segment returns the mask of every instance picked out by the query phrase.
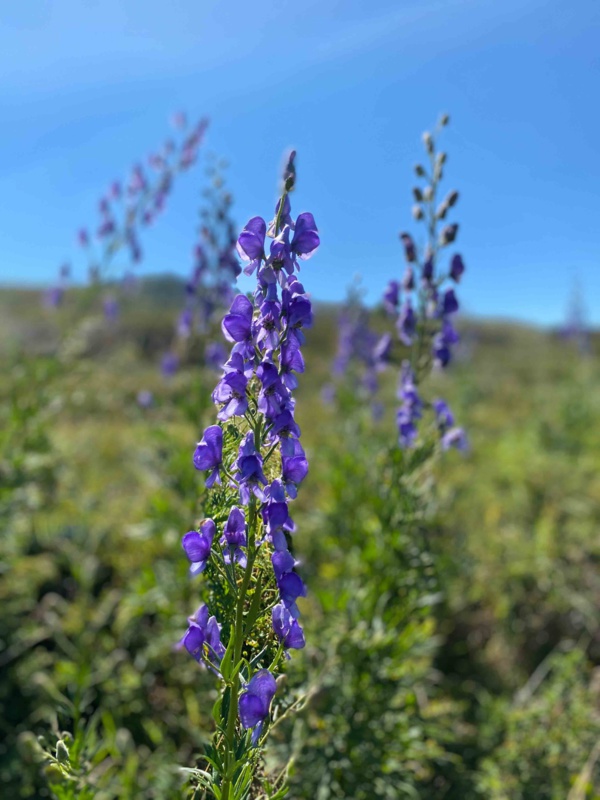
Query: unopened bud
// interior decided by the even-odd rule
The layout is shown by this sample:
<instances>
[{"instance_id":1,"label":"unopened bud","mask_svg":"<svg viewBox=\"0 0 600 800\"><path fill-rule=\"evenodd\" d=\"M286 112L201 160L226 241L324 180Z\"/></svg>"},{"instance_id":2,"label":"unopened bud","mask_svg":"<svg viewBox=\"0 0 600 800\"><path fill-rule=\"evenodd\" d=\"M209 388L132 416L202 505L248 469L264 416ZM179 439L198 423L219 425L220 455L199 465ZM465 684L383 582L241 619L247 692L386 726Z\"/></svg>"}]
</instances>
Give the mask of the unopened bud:
<instances>
[{"instance_id":1,"label":"unopened bud","mask_svg":"<svg viewBox=\"0 0 600 800\"><path fill-rule=\"evenodd\" d=\"M68 763L70 760L69 751L66 745L62 739L59 739L56 746L56 758L58 762L63 763Z\"/></svg>"},{"instance_id":2,"label":"unopened bud","mask_svg":"<svg viewBox=\"0 0 600 800\"><path fill-rule=\"evenodd\" d=\"M444 114L440 117L439 124L440 127L444 127L448 125L450 120L450 118L448 114Z\"/></svg>"},{"instance_id":3,"label":"unopened bud","mask_svg":"<svg viewBox=\"0 0 600 800\"><path fill-rule=\"evenodd\" d=\"M428 153L433 153L434 146L432 137L430 133L427 131L423 133L422 138L423 142Z\"/></svg>"},{"instance_id":4,"label":"unopened bud","mask_svg":"<svg viewBox=\"0 0 600 800\"><path fill-rule=\"evenodd\" d=\"M443 246L453 242L456 238L458 230L459 225L455 223L445 227L440 234L440 244Z\"/></svg>"},{"instance_id":5,"label":"unopened bud","mask_svg":"<svg viewBox=\"0 0 600 800\"><path fill-rule=\"evenodd\" d=\"M421 202L423 198L421 190L419 187L413 187L412 191L413 193L414 198L416 202Z\"/></svg>"},{"instance_id":6,"label":"unopened bud","mask_svg":"<svg viewBox=\"0 0 600 800\"><path fill-rule=\"evenodd\" d=\"M412 215L414 219L418 221L422 219L424 215L423 210L421 206L417 204L412 207Z\"/></svg>"},{"instance_id":7,"label":"unopened bud","mask_svg":"<svg viewBox=\"0 0 600 800\"><path fill-rule=\"evenodd\" d=\"M436 163L438 163L441 165L445 164L445 163L447 159L447 155L446 153L441 151L436 156Z\"/></svg>"},{"instance_id":8,"label":"unopened bud","mask_svg":"<svg viewBox=\"0 0 600 800\"><path fill-rule=\"evenodd\" d=\"M459 197L459 195L458 191L454 190L450 192L446 198L445 202L448 206L449 207L453 207L456 203Z\"/></svg>"},{"instance_id":9,"label":"unopened bud","mask_svg":"<svg viewBox=\"0 0 600 800\"><path fill-rule=\"evenodd\" d=\"M433 188L430 186L428 186L424 189L423 194L423 199L428 202L432 200L433 198Z\"/></svg>"},{"instance_id":10,"label":"unopened bud","mask_svg":"<svg viewBox=\"0 0 600 800\"><path fill-rule=\"evenodd\" d=\"M297 151L293 150L289 154L283 172L283 179L285 190L290 193L295 188L296 174L295 159Z\"/></svg>"},{"instance_id":11,"label":"unopened bud","mask_svg":"<svg viewBox=\"0 0 600 800\"><path fill-rule=\"evenodd\" d=\"M436 211L436 218L442 220L445 218L449 208L446 201L442 202Z\"/></svg>"},{"instance_id":12,"label":"unopened bud","mask_svg":"<svg viewBox=\"0 0 600 800\"><path fill-rule=\"evenodd\" d=\"M421 164L417 164L414 168L415 173L418 177L422 177L426 175L425 169L424 168Z\"/></svg>"}]
</instances>

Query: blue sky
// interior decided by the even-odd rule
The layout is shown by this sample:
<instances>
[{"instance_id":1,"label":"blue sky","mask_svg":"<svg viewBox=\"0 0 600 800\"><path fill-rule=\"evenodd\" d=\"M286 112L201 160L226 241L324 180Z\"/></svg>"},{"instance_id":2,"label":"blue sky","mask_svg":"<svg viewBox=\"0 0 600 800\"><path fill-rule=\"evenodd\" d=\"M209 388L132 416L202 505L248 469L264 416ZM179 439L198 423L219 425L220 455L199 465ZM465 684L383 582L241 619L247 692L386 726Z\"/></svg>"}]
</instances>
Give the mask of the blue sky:
<instances>
[{"instance_id":1,"label":"blue sky","mask_svg":"<svg viewBox=\"0 0 600 800\"><path fill-rule=\"evenodd\" d=\"M205 114L212 118L207 147L230 159L229 178L238 222L272 210L283 151L291 145L298 149L299 188L294 197L294 210L313 210L321 231L322 247L302 272L306 285L318 299L341 299L354 274L360 273L372 301L403 268L397 232L410 226L412 166L421 156L420 134L446 110L453 120L443 140L448 150L447 187L462 191L456 214L462 228L458 242L469 270L460 289L464 307L472 313L554 323L563 321L574 282L579 281L590 322L600 324L599 128L600 4L591 0L316 0L267 2L263 0L29 0L3 5L0 21L0 198L0 282L50 282L66 258L81 276L84 269L73 240L77 227L95 222L97 199L113 178L120 177L164 139L171 113L181 107L193 118ZM144 272L188 272L203 174L198 170L183 177L164 216L146 239Z\"/></svg>"}]
</instances>

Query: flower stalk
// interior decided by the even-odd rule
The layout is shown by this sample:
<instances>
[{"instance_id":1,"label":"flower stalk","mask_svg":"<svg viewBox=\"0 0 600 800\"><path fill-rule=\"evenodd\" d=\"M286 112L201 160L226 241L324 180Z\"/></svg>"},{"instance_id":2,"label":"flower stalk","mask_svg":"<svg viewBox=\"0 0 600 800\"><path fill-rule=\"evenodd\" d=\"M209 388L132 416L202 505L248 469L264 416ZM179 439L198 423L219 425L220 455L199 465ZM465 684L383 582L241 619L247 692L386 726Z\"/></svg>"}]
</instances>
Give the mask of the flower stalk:
<instances>
[{"instance_id":1,"label":"flower stalk","mask_svg":"<svg viewBox=\"0 0 600 800\"><path fill-rule=\"evenodd\" d=\"M237 252L246 263L245 274L256 275L257 286L252 298L237 294L222 322L223 334L233 347L212 397L218 407L217 424L207 427L194 453L194 467L207 473L205 510L211 515L194 531L188 532L181 541L194 576L204 572L203 593L206 599L192 618L180 645L220 678L220 696L213 713L217 729L205 760L210 768L193 771L206 795L221 800L241 800L261 790L260 755L278 709L276 676L283 671L288 650L303 648L304 640L297 601L307 590L296 569L292 539L295 528L288 508L309 469L300 440L301 431L294 418L297 375L305 370L300 346L305 342L303 330L312 324L312 305L297 277L299 261L308 259L320 244L313 214L302 213L293 221L289 196L295 181L294 152L287 161L282 192L269 226L260 216L249 220L237 241ZM268 254L264 248L267 234L272 239Z\"/></svg>"}]
</instances>

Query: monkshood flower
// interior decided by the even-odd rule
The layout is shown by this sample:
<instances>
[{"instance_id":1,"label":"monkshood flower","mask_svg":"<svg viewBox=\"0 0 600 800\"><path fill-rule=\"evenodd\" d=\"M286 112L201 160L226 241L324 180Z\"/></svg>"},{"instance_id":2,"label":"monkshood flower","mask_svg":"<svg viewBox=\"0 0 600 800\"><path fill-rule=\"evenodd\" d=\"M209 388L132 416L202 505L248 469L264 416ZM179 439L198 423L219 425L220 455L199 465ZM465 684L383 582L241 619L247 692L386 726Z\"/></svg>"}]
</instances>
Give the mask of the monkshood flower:
<instances>
[{"instance_id":1,"label":"monkshood flower","mask_svg":"<svg viewBox=\"0 0 600 800\"><path fill-rule=\"evenodd\" d=\"M422 417L423 403L417 389L414 374L409 362L405 361L402 365L398 394L399 398L402 402L397 413L397 423L400 445L403 449L411 447L414 443L418 435L417 422Z\"/></svg>"},{"instance_id":2,"label":"monkshood flower","mask_svg":"<svg viewBox=\"0 0 600 800\"><path fill-rule=\"evenodd\" d=\"M239 713L242 725L246 729L255 729L252 740L255 745L260 735L263 723L268 717L272 700L276 692L276 681L272 674L266 669L258 672L253 676L239 700Z\"/></svg>"},{"instance_id":3,"label":"monkshood flower","mask_svg":"<svg viewBox=\"0 0 600 800\"><path fill-rule=\"evenodd\" d=\"M187 556L191 563L190 572L194 575L204 572L211 549L216 530L215 524L213 520L207 519L200 525L200 532L196 531L191 531L184 535L182 542L182 546Z\"/></svg>"},{"instance_id":4,"label":"monkshood flower","mask_svg":"<svg viewBox=\"0 0 600 800\"><path fill-rule=\"evenodd\" d=\"M192 655L197 662L206 664L210 666L218 666L225 653L225 649L220 639L221 627L214 616L210 616L208 607L203 603L192 617L188 618L189 627L180 644Z\"/></svg>"},{"instance_id":5,"label":"monkshood flower","mask_svg":"<svg viewBox=\"0 0 600 800\"><path fill-rule=\"evenodd\" d=\"M225 563L238 562L240 566L245 567L247 563L246 555L243 549L247 546L246 523L244 513L240 508L234 506L231 510L223 531L223 535L221 539L221 545L226 548L224 556Z\"/></svg>"},{"instance_id":6,"label":"monkshood flower","mask_svg":"<svg viewBox=\"0 0 600 800\"><path fill-rule=\"evenodd\" d=\"M383 305L388 313L397 314L396 327L399 341L408 351L401 368L399 395L401 403L397 413L397 422L400 447L407 448L414 446L418 437L418 425L425 408L434 410L443 450L451 446L466 449L464 433L452 423L440 423L450 412L441 400L431 404L421 399L418 388L433 367L446 368L451 361L453 349L460 339L453 320L460 307L455 288L464 275L465 267L462 256L456 252L451 257L445 271L441 264L444 248L456 240L459 228L458 223L448 223L438 231L439 222L445 219L458 200L458 192L452 191L438 204L438 193L446 158L445 154L436 150L436 133L426 133L423 138L430 166L417 165L415 169L417 176L425 181L425 186L413 187L413 197L417 205L413 207L413 217L425 225L427 233L425 245L422 250L416 246L414 238L407 232L399 233L407 264L401 283L392 280L383 295ZM445 115L440 121L438 131L449 122ZM400 287L403 299L400 304Z\"/></svg>"},{"instance_id":7,"label":"monkshood flower","mask_svg":"<svg viewBox=\"0 0 600 800\"><path fill-rule=\"evenodd\" d=\"M314 217L306 211L294 219L288 194L296 180L295 155L286 161L283 193L276 205L272 221L254 216L243 228L237 240L237 252L247 264L245 271L256 278L254 295L237 294L224 314L220 328L231 349L229 357L221 359L222 373L212 394L218 422L205 429L193 455L194 467L206 475L205 519L196 530L185 533L181 543L194 575L202 573L208 604L215 614L207 611L191 625L182 643L194 657L215 669L221 677L221 700L215 707L217 729L211 747L219 767L202 772L201 784L210 796L233 800L234 782L243 766L251 774L260 765L252 751L264 743L269 728L277 676L282 670L289 650L302 648L306 642L300 621L299 601L307 592L292 551L295 526L289 509L308 473L308 460L301 443L301 430L296 421L294 391L305 365L302 353L306 329L313 325L312 303L297 275L300 263L312 257L320 242ZM371 346L384 354L389 348L376 337Z\"/></svg>"},{"instance_id":8,"label":"monkshood flower","mask_svg":"<svg viewBox=\"0 0 600 800\"><path fill-rule=\"evenodd\" d=\"M305 640L304 633L298 622L282 602L273 607L272 616L273 629L286 648L291 649L302 649L305 645Z\"/></svg>"},{"instance_id":9,"label":"monkshood flower","mask_svg":"<svg viewBox=\"0 0 600 800\"><path fill-rule=\"evenodd\" d=\"M468 449L468 441L465 433L463 429L455 425L454 416L446 402L442 399L435 399L432 404L441 437L440 442L443 451L454 448L464 452Z\"/></svg>"},{"instance_id":10,"label":"monkshood flower","mask_svg":"<svg viewBox=\"0 0 600 800\"><path fill-rule=\"evenodd\" d=\"M213 425L206 429L201 440L198 444L194 453L193 460L194 465L197 470L210 470L210 474L206 479L206 487L210 488L216 483L220 484L220 476L219 471L222 464L223 435L221 427L217 425Z\"/></svg>"}]
</instances>

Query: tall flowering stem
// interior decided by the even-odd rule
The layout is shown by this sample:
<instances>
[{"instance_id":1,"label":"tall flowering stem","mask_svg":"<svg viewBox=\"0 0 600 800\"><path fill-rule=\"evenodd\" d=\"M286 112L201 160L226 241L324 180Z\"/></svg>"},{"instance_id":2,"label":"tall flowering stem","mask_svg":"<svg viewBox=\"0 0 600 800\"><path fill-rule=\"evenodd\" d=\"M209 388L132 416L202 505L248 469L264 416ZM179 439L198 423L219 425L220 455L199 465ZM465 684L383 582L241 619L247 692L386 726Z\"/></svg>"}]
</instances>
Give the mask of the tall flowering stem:
<instances>
[{"instance_id":1,"label":"tall flowering stem","mask_svg":"<svg viewBox=\"0 0 600 800\"><path fill-rule=\"evenodd\" d=\"M257 284L252 298L237 294L221 324L225 338L233 345L212 397L218 408L217 423L206 428L192 458L196 469L206 472L206 518L181 541L193 575L204 573L202 585L205 601L191 618L181 644L199 663L212 671L220 680L220 696L214 708L216 731L206 757L206 769L192 770L205 794L223 800L279 796L261 775L261 750L283 703L275 701L277 675L282 673L288 650L305 646L297 601L307 590L297 570L291 542L295 527L288 509L309 469L300 440L301 431L294 418L297 373L305 371L301 349L304 342L303 330L312 324L312 305L297 277L300 261L308 259L320 244L313 214L303 212L293 221L289 196L295 184L294 152L286 163L283 191L269 225L261 216L250 219L237 240L237 252L246 263L245 274L256 275ZM284 792L285 777L281 777L276 791ZM267 252L265 247L267 233L272 240Z\"/></svg>"},{"instance_id":2,"label":"tall flowering stem","mask_svg":"<svg viewBox=\"0 0 600 800\"><path fill-rule=\"evenodd\" d=\"M162 146L148 156L146 164L139 162L133 165L130 175L125 181L114 180L98 201L98 221L92 228L80 228L77 233L77 242L87 259L88 278L93 287L117 277L114 270L117 257L125 254L127 263L122 264L120 276L124 290L129 289L135 280L133 269L141 263L143 256L141 241L143 230L153 225L164 212L178 175L189 170L197 161L208 123L208 119L202 119L195 125L189 127L185 115L179 113L173 118L176 137L167 139ZM104 315L109 322L114 322L119 313L119 304L114 291L104 295L102 304ZM49 295L51 305L56 306L63 300L64 285L60 291L53 287ZM89 296L95 300L96 291Z\"/></svg>"},{"instance_id":3,"label":"tall flowering stem","mask_svg":"<svg viewBox=\"0 0 600 800\"><path fill-rule=\"evenodd\" d=\"M231 217L232 195L225 185L223 176L224 162L213 161L208 169L209 185L204 192L205 203L201 209L196 243L194 244L192 270L185 284L185 295L183 305L178 317L169 351L162 357L161 368L166 377L170 377L186 354L195 332L207 335L213 334L215 324L232 301L234 294L233 285L241 270L235 251L237 236L236 227ZM222 343L208 338L205 349L205 360L208 365L220 370L227 358L227 352Z\"/></svg>"},{"instance_id":4,"label":"tall flowering stem","mask_svg":"<svg viewBox=\"0 0 600 800\"><path fill-rule=\"evenodd\" d=\"M349 289L348 294L338 318L338 346L331 370L333 381L325 386L322 393L324 401L328 402L334 399L340 386L344 389L344 379L360 402L366 402L370 404L373 417L378 418L382 409L382 405L374 400L379 389L379 374L386 369L393 339L389 333L377 334L371 327L368 310L363 304L358 277Z\"/></svg>"},{"instance_id":5,"label":"tall flowering stem","mask_svg":"<svg viewBox=\"0 0 600 800\"><path fill-rule=\"evenodd\" d=\"M423 139L429 165L416 164L415 174L426 185L413 187L414 204L412 212L414 219L425 226L425 245L419 249L410 233L400 232L406 265L401 281L391 280L382 299L386 310L395 317L399 341L408 349L408 357L402 362L398 393L401 403L397 415L399 443L403 449L412 447L418 438L418 424L425 410L433 411L439 431L442 450L451 447L466 449L467 441L463 430L455 426L453 414L444 400L423 401L418 388L434 367L444 369L451 362L453 346L460 340L454 325L454 317L460 306L454 290L466 269L462 257L457 251L444 260L447 249L457 239L459 224L445 221L458 200L458 191L452 190L439 202L440 188L447 156L436 148L437 136L450 120L444 114L433 133L424 132Z\"/></svg>"}]
</instances>

